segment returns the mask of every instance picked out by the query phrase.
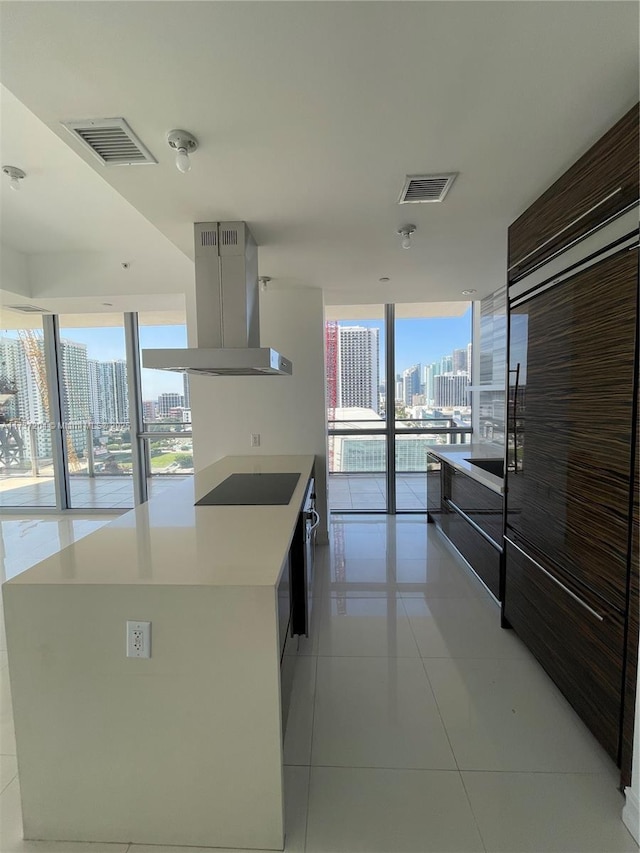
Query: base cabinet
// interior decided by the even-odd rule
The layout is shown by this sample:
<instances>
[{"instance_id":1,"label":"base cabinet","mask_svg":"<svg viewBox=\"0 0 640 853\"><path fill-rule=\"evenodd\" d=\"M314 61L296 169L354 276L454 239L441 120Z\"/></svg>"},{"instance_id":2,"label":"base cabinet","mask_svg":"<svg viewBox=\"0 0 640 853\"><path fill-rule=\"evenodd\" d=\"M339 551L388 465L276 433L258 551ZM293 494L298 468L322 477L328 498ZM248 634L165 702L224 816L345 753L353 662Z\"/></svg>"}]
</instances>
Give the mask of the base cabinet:
<instances>
[{"instance_id":1,"label":"base cabinet","mask_svg":"<svg viewBox=\"0 0 640 853\"><path fill-rule=\"evenodd\" d=\"M452 509L447 510L443 524L443 531L457 549L472 567L474 571L496 598L500 601L500 589L501 551L487 541L480 533L475 530L465 518Z\"/></svg>"},{"instance_id":2,"label":"base cabinet","mask_svg":"<svg viewBox=\"0 0 640 853\"><path fill-rule=\"evenodd\" d=\"M550 564L539 554L528 556L507 540L506 547L505 616L613 759L617 761L619 748L625 624L625 616L602 599L576 583L558 567Z\"/></svg>"},{"instance_id":3,"label":"base cabinet","mask_svg":"<svg viewBox=\"0 0 640 853\"><path fill-rule=\"evenodd\" d=\"M427 498L428 520L436 524L467 561L473 570L497 599L502 600L503 552L501 547L503 516L503 496L461 472L432 454L427 455Z\"/></svg>"}]
</instances>

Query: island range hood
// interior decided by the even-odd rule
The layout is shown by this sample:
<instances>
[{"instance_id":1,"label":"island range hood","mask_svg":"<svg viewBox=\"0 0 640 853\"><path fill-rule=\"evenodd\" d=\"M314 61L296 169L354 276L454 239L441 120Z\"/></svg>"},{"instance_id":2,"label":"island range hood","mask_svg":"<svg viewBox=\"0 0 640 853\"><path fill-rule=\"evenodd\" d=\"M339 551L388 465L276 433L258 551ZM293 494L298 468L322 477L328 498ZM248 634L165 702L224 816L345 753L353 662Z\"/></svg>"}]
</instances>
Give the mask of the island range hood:
<instances>
[{"instance_id":1,"label":"island range hood","mask_svg":"<svg viewBox=\"0 0 640 853\"><path fill-rule=\"evenodd\" d=\"M198 375L238 376L292 375L292 363L274 349L260 346L257 246L246 222L206 222L194 224L195 256L196 348L176 349L146 349L142 351L143 368L161 369Z\"/></svg>"}]
</instances>

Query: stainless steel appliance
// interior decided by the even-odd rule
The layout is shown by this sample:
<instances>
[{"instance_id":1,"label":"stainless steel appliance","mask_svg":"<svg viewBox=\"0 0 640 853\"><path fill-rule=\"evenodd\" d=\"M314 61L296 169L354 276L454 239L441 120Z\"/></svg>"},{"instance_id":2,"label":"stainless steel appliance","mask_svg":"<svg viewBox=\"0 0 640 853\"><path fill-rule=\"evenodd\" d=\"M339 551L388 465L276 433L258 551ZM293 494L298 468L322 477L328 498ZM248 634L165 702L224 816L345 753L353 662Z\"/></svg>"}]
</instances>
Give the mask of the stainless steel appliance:
<instances>
[{"instance_id":1,"label":"stainless steel appliance","mask_svg":"<svg viewBox=\"0 0 640 853\"><path fill-rule=\"evenodd\" d=\"M291 547L291 587L292 607L291 634L309 636L313 601L314 564L316 533L319 522L319 516L315 508L315 481L310 479Z\"/></svg>"},{"instance_id":2,"label":"stainless steel appliance","mask_svg":"<svg viewBox=\"0 0 640 853\"><path fill-rule=\"evenodd\" d=\"M149 349L142 352L143 367L181 372L198 375L243 376L288 375L292 374L292 363L277 351L260 345L258 265L256 242L245 222L203 222L194 224L195 256L196 348L178 349Z\"/></svg>"}]
</instances>

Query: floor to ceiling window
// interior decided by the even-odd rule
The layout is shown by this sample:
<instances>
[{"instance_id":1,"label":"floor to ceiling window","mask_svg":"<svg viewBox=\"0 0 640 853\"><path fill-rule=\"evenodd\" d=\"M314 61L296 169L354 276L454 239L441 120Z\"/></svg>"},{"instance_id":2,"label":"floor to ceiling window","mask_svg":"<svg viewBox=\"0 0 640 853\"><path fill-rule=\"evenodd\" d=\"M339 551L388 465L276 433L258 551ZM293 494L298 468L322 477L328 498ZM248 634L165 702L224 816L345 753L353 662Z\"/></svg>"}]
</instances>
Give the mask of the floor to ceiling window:
<instances>
[{"instance_id":1,"label":"floor to ceiling window","mask_svg":"<svg viewBox=\"0 0 640 853\"><path fill-rule=\"evenodd\" d=\"M3 312L4 331L0 331L0 503L5 511L34 509L125 510L179 478L193 474L193 461L189 391L186 378L181 374L140 370L140 348L186 347L186 329L183 312L132 314L21 315L16 312Z\"/></svg>"},{"instance_id":2,"label":"floor to ceiling window","mask_svg":"<svg viewBox=\"0 0 640 853\"><path fill-rule=\"evenodd\" d=\"M469 442L471 431L471 404L469 392L472 355L472 309L470 303L423 303L368 306L332 306L327 309L325 333L326 342L329 469L329 503L332 511L426 511L427 448L432 445Z\"/></svg>"},{"instance_id":3,"label":"floor to ceiling window","mask_svg":"<svg viewBox=\"0 0 640 853\"><path fill-rule=\"evenodd\" d=\"M386 348L384 306L379 305L344 307L327 318L326 329L328 454L330 505L334 510L386 511L387 506L387 443L386 426L385 363Z\"/></svg>"},{"instance_id":4,"label":"floor to ceiling window","mask_svg":"<svg viewBox=\"0 0 640 853\"><path fill-rule=\"evenodd\" d=\"M465 443L470 441L471 419L470 393L472 357L472 311L470 303L395 304L394 366L395 386L395 433L396 507L398 511L426 511L426 485L427 453L430 445Z\"/></svg>"},{"instance_id":5,"label":"floor to ceiling window","mask_svg":"<svg viewBox=\"0 0 640 853\"><path fill-rule=\"evenodd\" d=\"M13 506L54 507L56 503L52 446L50 407L44 355L43 326L41 316L3 310L3 323L6 327L0 331L0 503L2 507Z\"/></svg>"},{"instance_id":6,"label":"floor to ceiling window","mask_svg":"<svg viewBox=\"0 0 640 853\"><path fill-rule=\"evenodd\" d=\"M64 439L69 480L69 505L73 508L124 508L133 506L133 474L129 392L123 314L95 314L91 315L64 315L59 318L58 351Z\"/></svg>"},{"instance_id":7,"label":"floor to ceiling window","mask_svg":"<svg viewBox=\"0 0 640 853\"><path fill-rule=\"evenodd\" d=\"M194 470L189 383L188 375L161 370L141 369L143 438L143 460L149 496L157 494L177 479L192 474ZM187 346L187 330L184 322L177 322L178 318L149 312L139 312L138 317L138 332L140 349L160 348L181 348Z\"/></svg>"}]
</instances>

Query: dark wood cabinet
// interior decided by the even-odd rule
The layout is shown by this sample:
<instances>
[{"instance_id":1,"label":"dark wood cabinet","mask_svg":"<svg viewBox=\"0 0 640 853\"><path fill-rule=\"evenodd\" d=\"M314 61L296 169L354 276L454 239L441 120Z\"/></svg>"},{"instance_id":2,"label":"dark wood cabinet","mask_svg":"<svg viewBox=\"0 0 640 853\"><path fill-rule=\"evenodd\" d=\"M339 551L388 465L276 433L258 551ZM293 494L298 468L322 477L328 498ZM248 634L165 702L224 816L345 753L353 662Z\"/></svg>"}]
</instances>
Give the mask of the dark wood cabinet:
<instances>
[{"instance_id":1,"label":"dark wood cabinet","mask_svg":"<svg viewBox=\"0 0 640 853\"><path fill-rule=\"evenodd\" d=\"M500 585L501 551L489 542L461 515L454 510L450 502L446 519L444 531L450 540L470 565L474 571L496 598L500 600Z\"/></svg>"},{"instance_id":2,"label":"dark wood cabinet","mask_svg":"<svg viewBox=\"0 0 640 853\"><path fill-rule=\"evenodd\" d=\"M509 363L508 367L505 582L502 618L521 636L622 770L622 785L630 784L637 672L639 584L637 469L638 339L638 253L637 208L639 196L639 112L637 104L509 227L508 265L509 323Z\"/></svg>"},{"instance_id":3,"label":"dark wood cabinet","mask_svg":"<svg viewBox=\"0 0 640 853\"><path fill-rule=\"evenodd\" d=\"M511 469L508 474L507 531L511 530L555 562L566 567L578 580L622 611L627 607L629 477L631 472L632 426L635 365L635 332L638 279L638 252L624 250L510 310L511 343L510 364L518 370L518 387L510 385L509 434L516 428L517 465L511 440Z\"/></svg>"},{"instance_id":4,"label":"dark wood cabinet","mask_svg":"<svg viewBox=\"0 0 640 853\"><path fill-rule=\"evenodd\" d=\"M497 545L501 545L503 533L503 500L502 496L464 474L452 468L450 473L448 497L452 503L485 532Z\"/></svg>"},{"instance_id":5,"label":"dark wood cabinet","mask_svg":"<svg viewBox=\"0 0 640 853\"><path fill-rule=\"evenodd\" d=\"M624 614L576 582L573 577L528 547L528 556L506 541L506 573L505 616L615 761L618 756L622 688L625 621Z\"/></svg>"},{"instance_id":6,"label":"dark wood cabinet","mask_svg":"<svg viewBox=\"0 0 640 853\"><path fill-rule=\"evenodd\" d=\"M639 144L639 114L637 104L624 116L514 222L508 230L508 281L513 282L575 241L588 233L596 226L637 202L639 195L638 148Z\"/></svg>"},{"instance_id":7,"label":"dark wood cabinet","mask_svg":"<svg viewBox=\"0 0 640 853\"><path fill-rule=\"evenodd\" d=\"M502 556L503 497L482 484L432 455L428 453L427 478L427 504L429 520L435 522L495 597L501 600Z\"/></svg>"}]
</instances>

